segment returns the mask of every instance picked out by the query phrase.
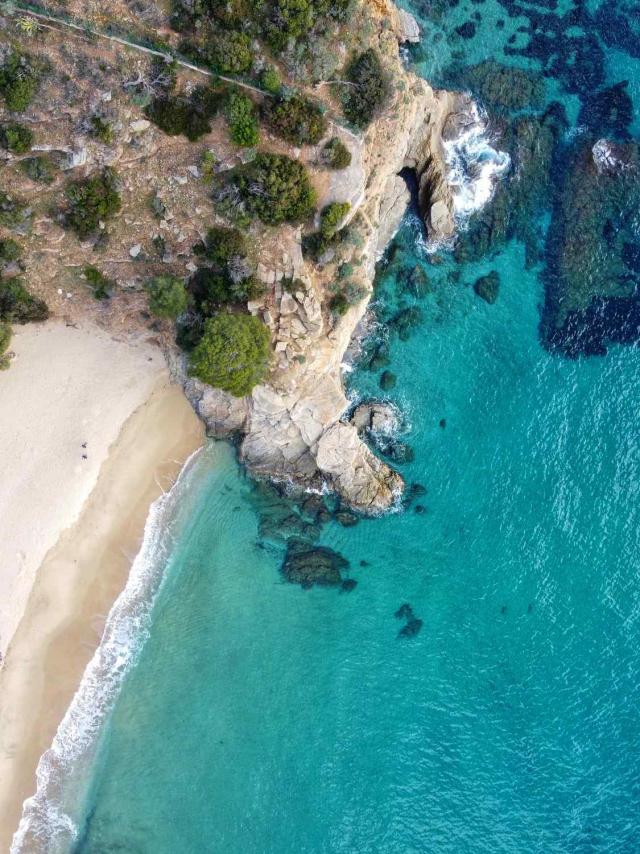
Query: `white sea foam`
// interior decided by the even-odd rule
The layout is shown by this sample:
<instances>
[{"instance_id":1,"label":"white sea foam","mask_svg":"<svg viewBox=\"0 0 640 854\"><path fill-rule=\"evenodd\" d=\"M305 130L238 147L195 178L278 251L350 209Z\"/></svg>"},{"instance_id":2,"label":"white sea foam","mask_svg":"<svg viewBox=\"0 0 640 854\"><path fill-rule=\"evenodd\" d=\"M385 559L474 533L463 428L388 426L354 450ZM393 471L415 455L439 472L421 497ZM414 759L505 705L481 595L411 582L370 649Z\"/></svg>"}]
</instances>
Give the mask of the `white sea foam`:
<instances>
[{"instance_id":1,"label":"white sea foam","mask_svg":"<svg viewBox=\"0 0 640 854\"><path fill-rule=\"evenodd\" d=\"M132 565L126 585L109 613L100 644L84 673L79 687L57 731L51 746L41 757L36 771L37 785L36 793L24 802L21 820L12 842L11 854L59 854L68 850L79 833L75 818L70 811L81 803L85 790L87 773L95 754L101 729L117 698L122 681L133 665L148 635L153 604L164 577L164 572L173 541L172 518L192 463L199 450L188 459L175 485L152 504L146 521L142 546Z\"/></svg>"},{"instance_id":2,"label":"white sea foam","mask_svg":"<svg viewBox=\"0 0 640 854\"><path fill-rule=\"evenodd\" d=\"M469 114L469 121L462 126L459 134L443 143L445 160L448 167L448 183L452 189L454 202L454 213L459 227L463 225L474 212L482 208L492 197L497 180L506 173L510 166L510 158L508 154L495 148L487 117L473 102Z\"/></svg>"}]
</instances>

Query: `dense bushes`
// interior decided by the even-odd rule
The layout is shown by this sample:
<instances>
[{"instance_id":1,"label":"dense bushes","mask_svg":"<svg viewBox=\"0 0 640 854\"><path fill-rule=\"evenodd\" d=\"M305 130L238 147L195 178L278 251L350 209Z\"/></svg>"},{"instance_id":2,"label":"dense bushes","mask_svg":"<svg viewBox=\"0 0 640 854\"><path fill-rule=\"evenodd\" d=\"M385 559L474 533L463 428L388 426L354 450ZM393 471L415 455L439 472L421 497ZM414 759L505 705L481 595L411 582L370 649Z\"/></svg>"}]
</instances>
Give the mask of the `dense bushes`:
<instances>
[{"instance_id":1,"label":"dense bushes","mask_svg":"<svg viewBox=\"0 0 640 854\"><path fill-rule=\"evenodd\" d=\"M44 184L51 184L55 177L55 168L50 157L46 155L37 155L39 156L29 157L24 159L19 162L19 167L24 174L32 180Z\"/></svg>"},{"instance_id":2,"label":"dense bushes","mask_svg":"<svg viewBox=\"0 0 640 854\"><path fill-rule=\"evenodd\" d=\"M262 71L260 77L260 86L267 92L273 95L277 95L281 92L282 85L279 73L273 66L267 66Z\"/></svg>"},{"instance_id":3,"label":"dense bushes","mask_svg":"<svg viewBox=\"0 0 640 854\"><path fill-rule=\"evenodd\" d=\"M8 238L9 239L0 240L0 262L11 262L17 260L20 256L21 252L19 244L15 240Z\"/></svg>"},{"instance_id":4,"label":"dense bushes","mask_svg":"<svg viewBox=\"0 0 640 854\"><path fill-rule=\"evenodd\" d=\"M183 135L191 141L195 141L211 130L210 120L219 110L221 95L213 89L205 87L198 87L189 98L179 96L175 97L165 96L153 100L145 109L146 116L155 124L168 135L173 136Z\"/></svg>"},{"instance_id":5,"label":"dense bushes","mask_svg":"<svg viewBox=\"0 0 640 854\"><path fill-rule=\"evenodd\" d=\"M350 204L347 202L342 203L334 202L324 208L321 213L320 222L320 233L325 240L329 240L336 234L339 225L350 210Z\"/></svg>"},{"instance_id":6,"label":"dense bushes","mask_svg":"<svg viewBox=\"0 0 640 854\"><path fill-rule=\"evenodd\" d=\"M244 33L233 31L216 34L207 44L205 58L214 70L224 74L241 75L250 71L253 61L250 38Z\"/></svg>"},{"instance_id":7,"label":"dense bushes","mask_svg":"<svg viewBox=\"0 0 640 854\"><path fill-rule=\"evenodd\" d=\"M262 295L264 289L261 283L255 278L253 263L249 256L245 238L238 230L220 227L209 229L205 242L194 247L194 251L210 264L206 267L201 267L190 280L189 285L197 310L204 316L211 316L221 304L242 303Z\"/></svg>"},{"instance_id":8,"label":"dense bushes","mask_svg":"<svg viewBox=\"0 0 640 854\"><path fill-rule=\"evenodd\" d=\"M334 137L322 148L321 159L322 164L331 169L342 169L348 167L352 161L352 156L349 150L343 142L337 137Z\"/></svg>"},{"instance_id":9,"label":"dense bushes","mask_svg":"<svg viewBox=\"0 0 640 854\"><path fill-rule=\"evenodd\" d=\"M389 84L377 53L373 49L369 49L352 60L346 71L346 79L354 85L343 88L343 107L345 115L350 122L357 127L362 128L366 127L379 112L389 97Z\"/></svg>"},{"instance_id":10,"label":"dense bushes","mask_svg":"<svg viewBox=\"0 0 640 854\"><path fill-rule=\"evenodd\" d=\"M149 295L149 309L158 317L176 320L188 307L188 297L183 280L174 276L166 275L160 275L153 278L146 283L145 288Z\"/></svg>"},{"instance_id":11,"label":"dense bushes","mask_svg":"<svg viewBox=\"0 0 640 854\"><path fill-rule=\"evenodd\" d=\"M29 209L24 203L4 191L0 191L0 225L10 229L15 228L23 224L27 219L29 215Z\"/></svg>"},{"instance_id":12,"label":"dense bushes","mask_svg":"<svg viewBox=\"0 0 640 854\"><path fill-rule=\"evenodd\" d=\"M236 176L235 181L249 216L261 219L265 224L278 225L287 222L301 222L310 216L315 207L316 195L304 166L284 155L263 153L259 155Z\"/></svg>"},{"instance_id":13,"label":"dense bushes","mask_svg":"<svg viewBox=\"0 0 640 854\"><path fill-rule=\"evenodd\" d=\"M351 0L268 0L263 5L264 13L262 23L265 37L274 50L281 51L286 47L290 40L298 40L306 35L318 24L327 18L337 20L343 18Z\"/></svg>"},{"instance_id":14,"label":"dense bushes","mask_svg":"<svg viewBox=\"0 0 640 854\"><path fill-rule=\"evenodd\" d=\"M32 58L15 50L11 50L5 58L3 63L0 67L0 93L4 98L8 110L16 112L22 112L29 106L37 90L40 80L40 71Z\"/></svg>"},{"instance_id":15,"label":"dense bushes","mask_svg":"<svg viewBox=\"0 0 640 854\"><path fill-rule=\"evenodd\" d=\"M94 297L99 300L109 299L115 287L115 282L106 276L99 270L95 266L84 266L83 272L88 285L90 288Z\"/></svg>"},{"instance_id":16,"label":"dense bushes","mask_svg":"<svg viewBox=\"0 0 640 854\"><path fill-rule=\"evenodd\" d=\"M263 115L266 122L272 131L285 140L295 145L316 144L325 134L327 127L327 122L318 106L308 99L297 95L287 99L266 99L263 108Z\"/></svg>"},{"instance_id":17,"label":"dense bushes","mask_svg":"<svg viewBox=\"0 0 640 854\"><path fill-rule=\"evenodd\" d=\"M16 277L6 280L0 281L0 320L12 323L40 322L46 320L49 314L46 303L28 292L20 278Z\"/></svg>"},{"instance_id":18,"label":"dense bushes","mask_svg":"<svg viewBox=\"0 0 640 854\"><path fill-rule=\"evenodd\" d=\"M0 145L4 148L16 154L22 154L28 151L31 147L33 140L33 134L30 129L18 123L11 123L0 127Z\"/></svg>"},{"instance_id":19,"label":"dense bushes","mask_svg":"<svg viewBox=\"0 0 640 854\"><path fill-rule=\"evenodd\" d=\"M233 142L242 147L252 147L257 145L259 141L259 129L255 105L249 96L234 92L229 95L226 107L226 115L229 125L230 135Z\"/></svg>"},{"instance_id":20,"label":"dense bushes","mask_svg":"<svg viewBox=\"0 0 640 854\"><path fill-rule=\"evenodd\" d=\"M98 114L94 114L90 118L91 133L101 142L106 145L112 145L114 138L114 131L112 126L108 121Z\"/></svg>"},{"instance_id":21,"label":"dense bushes","mask_svg":"<svg viewBox=\"0 0 640 854\"><path fill-rule=\"evenodd\" d=\"M105 221L114 216L121 208L121 201L117 186L118 175L112 168L105 168L101 173L69 183L66 190L67 208L65 216L66 225L74 230L80 238L85 238L98 230L100 221Z\"/></svg>"},{"instance_id":22,"label":"dense bushes","mask_svg":"<svg viewBox=\"0 0 640 854\"><path fill-rule=\"evenodd\" d=\"M342 241L347 233L347 229L337 229L350 209L349 202L341 203L336 202L327 206L322 210L320 218L320 230L304 236L302 243L303 254L317 262L323 260L323 255Z\"/></svg>"},{"instance_id":23,"label":"dense bushes","mask_svg":"<svg viewBox=\"0 0 640 854\"><path fill-rule=\"evenodd\" d=\"M257 318L249 315L218 314L205 322L203 336L191 355L190 365L192 374L204 382L228 392L238 397L248 395L254 387L264 379L268 368L270 336L268 328Z\"/></svg>"}]
</instances>

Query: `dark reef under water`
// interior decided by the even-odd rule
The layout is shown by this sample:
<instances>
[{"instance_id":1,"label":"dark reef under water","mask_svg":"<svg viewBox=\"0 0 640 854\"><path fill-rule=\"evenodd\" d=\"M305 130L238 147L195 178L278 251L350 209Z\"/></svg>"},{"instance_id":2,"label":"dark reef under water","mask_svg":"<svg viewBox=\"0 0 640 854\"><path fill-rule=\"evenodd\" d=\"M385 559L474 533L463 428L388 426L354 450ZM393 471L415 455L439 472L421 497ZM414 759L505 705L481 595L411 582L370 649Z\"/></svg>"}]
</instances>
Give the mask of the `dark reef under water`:
<instances>
[{"instance_id":1,"label":"dark reef under water","mask_svg":"<svg viewBox=\"0 0 640 854\"><path fill-rule=\"evenodd\" d=\"M541 262L545 299L541 309L540 336L542 344L557 355L570 358L605 354L611 344L635 344L640 338L640 256L638 143L633 140L633 124L637 114L627 78L612 79L607 50L623 50L632 58L640 58L640 17L636 3L603 2L597 6L578 0L568 8L553 0L533 5L519 0L498 0L507 18L499 19L505 31L503 44L492 52L493 59L470 63L467 55L453 49L440 70L438 84L469 89L487 109L496 132L497 145L510 153L513 167L487 206L472 217L454 252L459 262L491 259L510 239L524 242L530 267ZM454 45L458 34L473 51L474 37L479 46L487 34L475 28L483 13L484 3L463 5L457 0L439 3L413 3L413 7ZM595 170L592 148L602 138L626 148L615 168ZM419 68L429 77L428 41L410 49ZM511 18L516 26L509 34L504 22ZM566 116L569 106L575 114L571 120Z\"/></svg>"}]
</instances>

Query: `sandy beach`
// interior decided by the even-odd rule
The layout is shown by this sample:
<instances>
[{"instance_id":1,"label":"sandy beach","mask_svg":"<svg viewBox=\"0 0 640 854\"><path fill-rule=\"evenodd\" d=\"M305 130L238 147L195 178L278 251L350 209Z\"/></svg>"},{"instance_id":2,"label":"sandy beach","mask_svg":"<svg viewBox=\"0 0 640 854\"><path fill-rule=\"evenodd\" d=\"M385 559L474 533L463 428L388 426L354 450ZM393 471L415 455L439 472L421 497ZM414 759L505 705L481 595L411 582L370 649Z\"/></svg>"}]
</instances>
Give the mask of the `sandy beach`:
<instances>
[{"instance_id":1,"label":"sandy beach","mask_svg":"<svg viewBox=\"0 0 640 854\"><path fill-rule=\"evenodd\" d=\"M0 486L0 635L4 660L0 676L0 851L7 851L19 820L22 803L35 789L35 770L39 757L48 747L100 639L107 613L123 587L132 561L138 551L150 503L173 483L188 456L203 443L203 429L178 386L171 385L161 352L150 344L118 341L89 323L79 330L54 322L18 330L12 345L16 355L9 371L0 375L0 445L3 457L3 476Z\"/></svg>"}]
</instances>

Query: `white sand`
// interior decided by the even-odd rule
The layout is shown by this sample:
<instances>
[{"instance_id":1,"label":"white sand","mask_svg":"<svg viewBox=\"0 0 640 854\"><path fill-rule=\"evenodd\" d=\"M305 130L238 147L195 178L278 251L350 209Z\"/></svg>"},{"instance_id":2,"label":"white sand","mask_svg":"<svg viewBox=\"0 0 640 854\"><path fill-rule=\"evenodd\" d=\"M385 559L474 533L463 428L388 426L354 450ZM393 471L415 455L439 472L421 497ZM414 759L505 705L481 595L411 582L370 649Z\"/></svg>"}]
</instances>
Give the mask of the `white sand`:
<instances>
[{"instance_id":1,"label":"white sand","mask_svg":"<svg viewBox=\"0 0 640 854\"><path fill-rule=\"evenodd\" d=\"M154 387L167 375L163 357L151 344L132 344L114 340L109 334L88 323L74 329L57 320L44 324L15 327L11 348L17 354L8 370L0 373L0 653L4 656L24 610L38 567L64 530L73 524L96 483L99 471L126 420L150 395Z\"/></svg>"}]
</instances>

